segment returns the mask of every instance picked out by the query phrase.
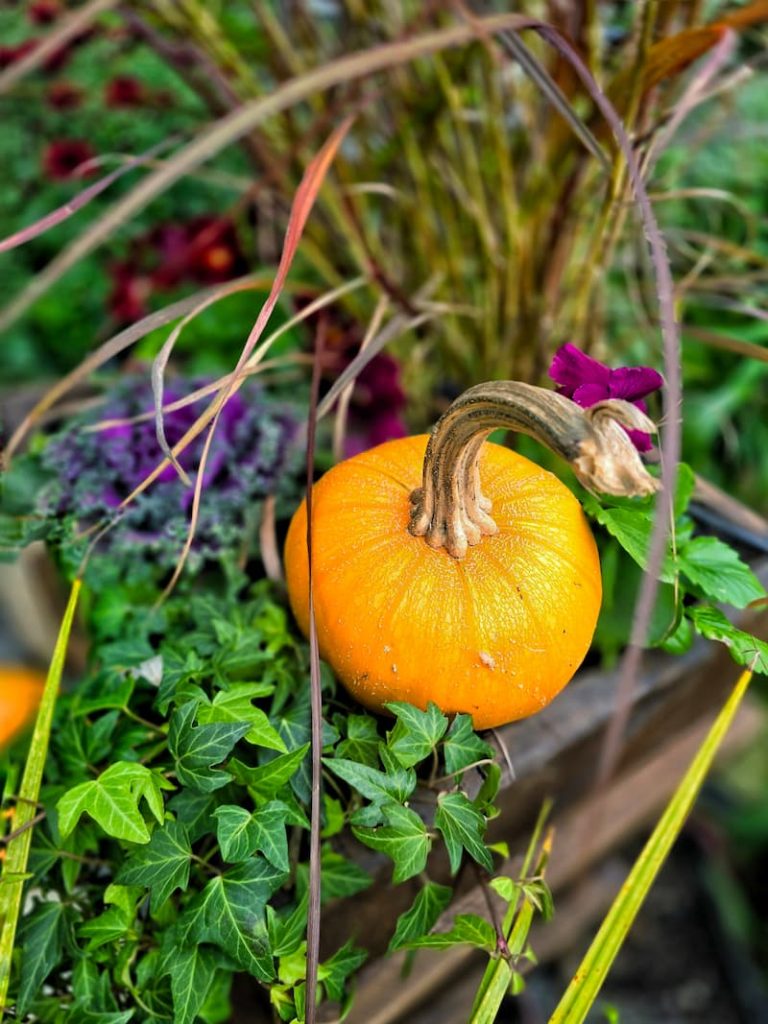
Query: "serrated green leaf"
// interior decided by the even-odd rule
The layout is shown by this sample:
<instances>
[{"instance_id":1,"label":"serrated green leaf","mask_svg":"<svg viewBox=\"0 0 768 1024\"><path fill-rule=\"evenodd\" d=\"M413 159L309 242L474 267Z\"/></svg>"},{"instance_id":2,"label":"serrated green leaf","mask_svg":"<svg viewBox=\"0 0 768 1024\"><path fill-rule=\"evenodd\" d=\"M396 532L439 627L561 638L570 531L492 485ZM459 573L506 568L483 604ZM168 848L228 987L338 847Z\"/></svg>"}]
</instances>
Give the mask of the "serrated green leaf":
<instances>
[{"instance_id":1,"label":"serrated green leaf","mask_svg":"<svg viewBox=\"0 0 768 1024\"><path fill-rule=\"evenodd\" d=\"M327 768L354 788L363 796L377 804L391 801L402 803L409 797L416 785L416 776L412 769L400 769L394 775L342 758L324 758L323 762Z\"/></svg>"},{"instance_id":2,"label":"serrated green leaf","mask_svg":"<svg viewBox=\"0 0 768 1024\"><path fill-rule=\"evenodd\" d=\"M309 749L309 744L305 744L297 749L286 754L277 756L263 765L254 768L250 767L235 759L229 763L229 769L238 781L264 798L270 798L276 795L290 780L301 764Z\"/></svg>"},{"instance_id":3,"label":"serrated green leaf","mask_svg":"<svg viewBox=\"0 0 768 1024\"><path fill-rule=\"evenodd\" d=\"M247 723L249 728L242 738L247 742L284 753L287 749L277 730L272 727L265 712L253 706L252 702L257 696L251 683L231 684L228 690L217 693L210 705L201 704L197 717L198 723L205 724L223 722L242 724Z\"/></svg>"},{"instance_id":4,"label":"serrated green leaf","mask_svg":"<svg viewBox=\"0 0 768 1024\"><path fill-rule=\"evenodd\" d=\"M168 958L166 968L171 980L171 990L173 1001L173 1024L193 1024L210 991L216 969L216 959L211 949L200 945L174 950Z\"/></svg>"},{"instance_id":5,"label":"serrated green leaf","mask_svg":"<svg viewBox=\"0 0 768 1024\"><path fill-rule=\"evenodd\" d=\"M305 894L294 909L288 912L279 912L269 904L266 909L268 930L273 956L280 957L289 955L295 952L306 938L308 906L308 895Z\"/></svg>"},{"instance_id":6,"label":"serrated green leaf","mask_svg":"<svg viewBox=\"0 0 768 1024\"><path fill-rule=\"evenodd\" d=\"M706 596L739 608L744 608L751 602L765 596L766 592L755 575L732 548L716 537L697 537L685 544L678 554L681 571L692 583L701 588Z\"/></svg>"},{"instance_id":7,"label":"serrated green leaf","mask_svg":"<svg viewBox=\"0 0 768 1024\"><path fill-rule=\"evenodd\" d=\"M390 702L385 705L397 718L395 728L388 734L387 746L404 768L411 768L429 756L445 733L448 726L448 719L432 701L428 703L427 710L423 711L408 703L402 702Z\"/></svg>"},{"instance_id":8,"label":"serrated green leaf","mask_svg":"<svg viewBox=\"0 0 768 1024\"><path fill-rule=\"evenodd\" d=\"M119 907L113 906L100 915L85 922L78 929L79 937L89 939L85 949L90 953L112 942L123 938L130 929L132 919Z\"/></svg>"},{"instance_id":9,"label":"serrated green leaf","mask_svg":"<svg viewBox=\"0 0 768 1024\"><path fill-rule=\"evenodd\" d=\"M162 790L174 788L166 780L145 766L132 762L118 762L111 766L96 779L76 786L64 795L57 804L58 822L61 835L65 838L73 831L83 813L88 813L110 837L138 843L148 843L150 836L147 826L139 810L140 800L146 800L154 816L162 821L164 811L163 806Z\"/></svg>"},{"instance_id":10,"label":"serrated green leaf","mask_svg":"<svg viewBox=\"0 0 768 1024\"><path fill-rule=\"evenodd\" d=\"M387 825L374 829L353 827L353 834L366 845L384 853L394 861L393 883L397 884L419 873L424 869L431 846L431 839L421 818L413 811L398 804L390 803L381 808Z\"/></svg>"},{"instance_id":11,"label":"serrated green leaf","mask_svg":"<svg viewBox=\"0 0 768 1024\"><path fill-rule=\"evenodd\" d=\"M375 768L379 766L378 748L380 741L376 720L368 715L350 714L346 720L346 738L339 743L336 748L336 756Z\"/></svg>"},{"instance_id":12,"label":"serrated green leaf","mask_svg":"<svg viewBox=\"0 0 768 1024\"><path fill-rule=\"evenodd\" d=\"M242 968L261 981L269 982L274 979L274 965L269 943L264 911L269 898L285 881L286 875L276 869L261 857L256 857L209 881L204 890L193 899L180 920L179 928L182 945L189 945L208 942L218 946Z\"/></svg>"},{"instance_id":13,"label":"serrated green leaf","mask_svg":"<svg viewBox=\"0 0 768 1024\"><path fill-rule=\"evenodd\" d=\"M189 883L190 866L192 852L186 827L177 821L167 821L162 828L155 830L148 845L133 853L118 872L117 879L122 885L141 886L150 890L152 912L157 913L172 893L178 889L185 891Z\"/></svg>"},{"instance_id":14,"label":"serrated green leaf","mask_svg":"<svg viewBox=\"0 0 768 1024\"><path fill-rule=\"evenodd\" d=\"M22 954L19 989L17 1001L17 1012L20 1018L24 1018L32 1001L37 995L44 981L62 959L65 931L65 907L60 901L50 901L38 905L24 922L21 934L21 948Z\"/></svg>"},{"instance_id":15,"label":"serrated green leaf","mask_svg":"<svg viewBox=\"0 0 768 1024\"><path fill-rule=\"evenodd\" d=\"M760 640L750 634L735 627L722 612L712 606L702 605L687 610L696 631L706 638L722 643L729 648L732 657L738 664L751 668L755 673L768 674L768 643Z\"/></svg>"},{"instance_id":16,"label":"serrated green leaf","mask_svg":"<svg viewBox=\"0 0 768 1024\"><path fill-rule=\"evenodd\" d=\"M372 877L355 863L333 850L328 845L324 845L321 852L321 898L323 903L352 896L370 887L373 881ZM302 899L308 891L308 865L304 863L297 866L297 895Z\"/></svg>"},{"instance_id":17,"label":"serrated green leaf","mask_svg":"<svg viewBox=\"0 0 768 1024\"><path fill-rule=\"evenodd\" d=\"M461 863L463 848L487 871L493 871L492 857L483 842L486 825L485 817L462 792L440 794L435 819L435 826L442 832L448 853L452 875L457 872Z\"/></svg>"},{"instance_id":18,"label":"serrated green leaf","mask_svg":"<svg viewBox=\"0 0 768 1024\"><path fill-rule=\"evenodd\" d=\"M453 928L447 932L428 935L413 939L404 944L404 948L413 949L423 948L444 949L463 944L468 944L492 953L496 948L496 934L492 925L484 919L475 914L459 915L455 918Z\"/></svg>"},{"instance_id":19,"label":"serrated green leaf","mask_svg":"<svg viewBox=\"0 0 768 1024\"><path fill-rule=\"evenodd\" d=\"M443 745L443 750L446 772L450 774L455 774L482 760L493 759L494 755L494 749L479 737L473 730L471 716L461 713L456 715L449 729Z\"/></svg>"},{"instance_id":20,"label":"serrated green leaf","mask_svg":"<svg viewBox=\"0 0 768 1024\"><path fill-rule=\"evenodd\" d=\"M412 906L398 917L394 933L388 947L388 952L393 952L403 947L412 940L429 933L452 899L453 890L449 887L428 881L418 893Z\"/></svg>"},{"instance_id":21,"label":"serrated green leaf","mask_svg":"<svg viewBox=\"0 0 768 1024\"><path fill-rule=\"evenodd\" d=\"M197 701L189 701L176 710L170 719L168 741L169 751L174 760L176 773L181 784L201 792L211 792L222 787L230 781L230 775L213 767L222 763L235 745L250 728L249 723L223 722L194 726L193 722L201 706Z\"/></svg>"},{"instance_id":22,"label":"serrated green leaf","mask_svg":"<svg viewBox=\"0 0 768 1024\"><path fill-rule=\"evenodd\" d=\"M368 955L367 951L355 947L350 939L330 958L319 965L318 970L318 979L325 987L327 998L332 1001L339 1002L343 1000L347 980L365 961Z\"/></svg>"}]
</instances>

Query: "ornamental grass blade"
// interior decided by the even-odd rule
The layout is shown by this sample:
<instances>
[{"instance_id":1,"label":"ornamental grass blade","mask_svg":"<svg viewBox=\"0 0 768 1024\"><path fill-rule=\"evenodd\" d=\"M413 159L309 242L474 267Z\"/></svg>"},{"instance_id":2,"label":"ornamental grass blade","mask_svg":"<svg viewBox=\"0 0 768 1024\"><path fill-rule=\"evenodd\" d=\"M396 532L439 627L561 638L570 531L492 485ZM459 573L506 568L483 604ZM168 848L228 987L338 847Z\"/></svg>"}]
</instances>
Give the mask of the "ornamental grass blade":
<instances>
[{"instance_id":1,"label":"ornamental grass blade","mask_svg":"<svg viewBox=\"0 0 768 1024\"><path fill-rule=\"evenodd\" d=\"M76 579L73 583L53 654L30 745L29 752L15 808L12 833L7 838L6 854L0 879L0 1024L4 1019L16 933L20 912L34 824L37 817L38 801L48 747L54 710L63 672L68 644L82 581Z\"/></svg>"},{"instance_id":2,"label":"ornamental grass blade","mask_svg":"<svg viewBox=\"0 0 768 1024\"><path fill-rule=\"evenodd\" d=\"M471 25L455 25L419 36L371 47L312 69L287 81L264 96L251 100L203 128L195 138L180 149L160 167L152 171L126 195L118 200L66 248L44 267L10 303L0 310L0 332L9 327L73 266L111 238L118 229L179 180L273 116L311 97L339 85L369 77L378 72L397 67L446 49L465 45L473 41L479 32L495 33L502 30L532 27L536 20L517 14L506 13L477 19L477 29Z\"/></svg>"},{"instance_id":3,"label":"ornamental grass blade","mask_svg":"<svg viewBox=\"0 0 768 1024\"><path fill-rule=\"evenodd\" d=\"M730 696L721 710L635 864L548 1024L578 1024L585 1020L619 951L628 932L667 856L682 828L700 790L707 773L745 694L752 675L752 671L744 671L738 679Z\"/></svg>"},{"instance_id":4,"label":"ornamental grass blade","mask_svg":"<svg viewBox=\"0 0 768 1024\"><path fill-rule=\"evenodd\" d=\"M246 376L243 371L273 312L283 288L310 213L332 162L353 121L349 116L335 129L307 167L293 201L280 260L270 291L258 315L229 381L203 414L202 419L207 415L211 424L205 440L196 477L188 531L184 546L171 579L163 593L163 599L173 590L182 572L192 546L197 525L207 462L221 411L228 400L241 386ZM133 499L131 495L121 503L121 510Z\"/></svg>"},{"instance_id":5,"label":"ornamental grass blade","mask_svg":"<svg viewBox=\"0 0 768 1024\"><path fill-rule=\"evenodd\" d=\"M75 197L27 227L20 230L0 241L0 253L14 249L41 235L66 220L88 204L97 196L124 175L152 159L177 142L175 138L163 140L143 153L130 159L113 171L78 193Z\"/></svg>"}]
</instances>

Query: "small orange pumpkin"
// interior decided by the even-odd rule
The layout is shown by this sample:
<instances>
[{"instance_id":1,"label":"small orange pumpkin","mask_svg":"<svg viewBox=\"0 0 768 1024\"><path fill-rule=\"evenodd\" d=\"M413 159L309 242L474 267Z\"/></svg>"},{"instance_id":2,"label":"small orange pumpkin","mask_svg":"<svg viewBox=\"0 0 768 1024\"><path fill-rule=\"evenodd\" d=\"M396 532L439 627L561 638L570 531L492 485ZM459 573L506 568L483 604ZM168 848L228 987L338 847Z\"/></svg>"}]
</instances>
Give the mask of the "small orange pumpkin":
<instances>
[{"instance_id":1,"label":"small orange pumpkin","mask_svg":"<svg viewBox=\"0 0 768 1024\"><path fill-rule=\"evenodd\" d=\"M32 718L37 710L44 689L45 675L27 667L15 665L0 665L0 750L7 746Z\"/></svg>"},{"instance_id":2,"label":"small orange pumpkin","mask_svg":"<svg viewBox=\"0 0 768 1024\"><path fill-rule=\"evenodd\" d=\"M386 702L404 700L423 708L432 700L446 713L468 712L479 730L528 716L544 707L570 680L589 649L601 603L601 575L596 546L576 497L554 476L507 448L482 442L498 425L532 434L568 459L585 486L622 495L647 493L656 488L620 423L647 431L654 426L633 406L612 400L586 410L550 391L514 382L499 382L470 388L443 416L431 434L389 442L335 466L313 488L313 600L320 652L352 694L366 707L381 712ZM305 635L309 629L309 589L306 538L306 501L291 521L285 548L286 577L293 611Z\"/></svg>"}]
</instances>

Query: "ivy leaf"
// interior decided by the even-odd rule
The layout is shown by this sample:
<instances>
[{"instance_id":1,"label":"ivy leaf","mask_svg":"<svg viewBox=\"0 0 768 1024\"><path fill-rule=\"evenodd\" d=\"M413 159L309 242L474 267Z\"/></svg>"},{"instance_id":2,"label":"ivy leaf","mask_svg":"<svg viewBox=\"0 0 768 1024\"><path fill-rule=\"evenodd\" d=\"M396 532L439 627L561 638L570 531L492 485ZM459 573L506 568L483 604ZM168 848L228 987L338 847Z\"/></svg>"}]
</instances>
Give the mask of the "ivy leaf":
<instances>
[{"instance_id":1,"label":"ivy leaf","mask_svg":"<svg viewBox=\"0 0 768 1024\"><path fill-rule=\"evenodd\" d=\"M397 718L396 726L388 735L387 746L404 768L411 768L430 755L448 727L448 719L433 702L428 702L427 710L423 711L408 703L402 702L390 702L385 705Z\"/></svg>"},{"instance_id":2,"label":"ivy leaf","mask_svg":"<svg viewBox=\"0 0 768 1024\"><path fill-rule=\"evenodd\" d=\"M189 789L184 789L169 801L168 808L178 820L183 822L187 830L191 844L212 831L211 823L212 811L215 806L215 797L210 794L197 792Z\"/></svg>"},{"instance_id":3,"label":"ivy leaf","mask_svg":"<svg viewBox=\"0 0 768 1024\"><path fill-rule=\"evenodd\" d=\"M402 803L409 797L416 785L416 776L412 769L399 769L396 773L392 774L343 758L323 758L324 763L333 773L346 782L366 798L376 804L392 801Z\"/></svg>"},{"instance_id":4,"label":"ivy leaf","mask_svg":"<svg viewBox=\"0 0 768 1024\"><path fill-rule=\"evenodd\" d=\"M162 823L164 815L162 790L174 788L162 776L143 765L132 762L116 762L96 779L78 785L66 793L57 804L59 831L65 839L74 829L83 813L87 813L99 824L106 834L114 838L143 844L149 842L150 836L147 826L139 810L139 803L144 798L156 819Z\"/></svg>"},{"instance_id":5,"label":"ivy leaf","mask_svg":"<svg viewBox=\"0 0 768 1024\"><path fill-rule=\"evenodd\" d=\"M367 951L355 947L351 939L330 958L318 966L318 980L324 984L328 999L340 1003L344 997L347 979L364 963L368 955Z\"/></svg>"},{"instance_id":6,"label":"ivy leaf","mask_svg":"<svg viewBox=\"0 0 768 1024\"><path fill-rule=\"evenodd\" d=\"M447 774L453 775L480 761L494 758L494 750L473 731L471 715L460 713L455 716L448 731L443 747L444 760Z\"/></svg>"},{"instance_id":7,"label":"ivy leaf","mask_svg":"<svg viewBox=\"0 0 768 1024\"><path fill-rule=\"evenodd\" d=\"M419 892L411 908L399 916L396 924L395 931L389 944L388 951L393 952L405 946L409 942L428 933L434 926L442 912L448 907L454 891L449 887L428 881Z\"/></svg>"},{"instance_id":8,"label":"ivy leaf","mask_svg":"<svg viewBox=\"0 0 768 1024\"><path fill-rule=\"evenodd\" d=\"M217 693L210 705L200 704L197 718L199 723L204 724L220 722L240 723L248 723L250 727L243 737L249 743L284 753L287 749L279 733L272 727L265 712L253 706L252 702L259 694L253 683L238 683L230 686L228 690Z\"/></svg>"},{"instance_id":9,"label":"ivy leaf","mask_svg":"<svg viewBox=\"0 0 768 1024\"><path fill-rule=\"evenodd\" d=\"M486 821L483 815L469 800L463 793L440 793L435 820L435 825L442 833L448 852L452 874L458 872L464 848L478 863L489 871L493 870L492 858L483 841L486 825Z\"/></svg>"},{"instance_id":10,"label":"ivy leaf","mask_svg":"<svg viewBox=\"0 0 768 1024\"><path fill-rule=\"evenodd\" d=\"M261 857L255 857L230 871L211 880L202 891L193 899L180 920L180 939L183 946L208 942L219 947L233 959L241 969L247 971L260 981L269 982L275 978L273 959L269 943L264 911L269 898L285 881L286 875L276 869Z\"/></svg>"},{"instance_id":11,"label":"ivy leaf","mask_svg":"<svg viewBox=\"0 0 768 1024\"><path fill-rule=\"evenodd\" d=\"M370 887L373 881L372 877L355 863L335 851L328 845L324 845L321 852L321 898L323 903L352 896ZM303 898L308 892L308 864L298 864L296 880L298 897Z\"/></svg>"},{"instance_id":12,"label":"ivy leaf","mask_svg":"<svg viewBox=\"0 0 768 1024\"><path fill-rule=\"evenodd\" d=\"M381 809L387 825L375 829L353 828L354 835L367 846L383 852L394 861L393 883L397 884L417 874L424 869L431 846L431 840L423 820L413 811L398 804L389 803Z\"/></svg>"},{"instance_id":13,"label":"ivy leaf","mask_svg":"<svg viewBox=\"0 0 768 1024\"><path fill-rule=\"evenodd\" d=\"M260 796L269 799L278 793L297 771L308 751L310 744L307 743L293 751L276 757L261 766L252 768L235 759L231 761L228 767L238 782L246 786Z\"/></svg>"},{"instance_id":14,"label":"ivy leaf","mask_svg":"<svg viewBox=\"0 0 768 1024\"><path fill-rule=\"evenodd\" d=\"M66 908L60 901L49 901L37 905L25 922L21 937L20 948L22 953L19 992L17 1002L17 1012L20 1019L25 1017L32 1000L37 996L44 981L61 960L66 930Z\"/></svg>"},{"instance_id":15,"label":"ivy leaf","mask_svg":"<svg viewBox=\"0 0 768 1024\"><path fill-rule=\"evenodd\" d=\"M733 549L716 537L697 537L685 544L679 554L680 568L687 578L710 598L743 609L751 602L765 596L765 590L757 578Z\"/></svg>"},{"instance_id":16,"label":"ivy leaf","mask_svg":"<svg viewBox=\"0 0 768 1024\"><path fill-rule=\"evenodd\" d=\"M79 937L90 939L85 950L90 953L112 942L123 938L129 930L132 922L121 907L114 906L103 913L81 925L78 930Z\"/></svg>"},{"instance_id":17,"label":"ivy leaf","mask_svg":"<svg viewBox=\"0 0 768 1024\"><path fill-rule=\"evenodd\" d=\"M189 883L191 849L189 837L185 826L178 822L167 821L161 829L156 829L148 845L133 853L118 872L117 879L122 885L141 886L151 891L151 905L153 913L157 913L175 890L185 891Z\"/></svg>"},{"instance_id":18,"label":"ivy leaf","mask_svg":"<svg viewBox=\"0 0 768 1024\"><path fill-rule=\"evenodd\" d=\"M225 805L217 808L213 815L217 821L217 835L222 857L227 861L236 863L248 859L255 849L255 838L253 834L253 817L252 813L241 807L233 805Z\"/></svg>"},{"instance_id":19,"label":"ivy leaf","mask_svg":"<svg viewBox=\"0 0 768 1024\"><path fill-rule=\"evenodd\" d=\"M196 945L191 947L174 950L167 960L166 973L170 974L173 1003L173 1019L176 1024L193 1024L206 1000L212 984L217 965L213 951L205 946Z\"/></svg>"},{"instance_id":20,"label":"ivy leaf","mask_svg":"<svg viewBox=\"0 0 768 1024\"><path fill-rule=\"evenodd\" d=\"M269 904L266 909L268 932L273 956L278 957L289 956L297 951L306 938L307 922L308 894L305 894L293 911L279 912Z\"/></svg>"},{"instance_id":21,"label":"ivy leaf","mask_svg":"<svg viewBox=\"0 0 768 1024\"><path fill-rule=\"evenodd\" d=\"M459 915L455 918L453 927L449 932L427 935L412 939L404 944L404 948L413 949L424 948L443 949L462 944L468 944L492 953L496 950L496 936L493 926L486 920L476 915Z\"/></svg>"},{"instance_id":22,"label":"ivy leaf","mask_svg":"<svg viewBox=\"0 0 768 1024\"><path fill-rule=\"evenodd\" d=\"M380 740L376 721L369 715L350 714L346 720L346 738L340 742L336 748L336 757L345 759L377 768L379 764L378 747Z\"/></svg>"},{"instance_id":23,"label":"ivy leaf","mask_svg":"<svg viewBox=\"0 0 768 1024\"><path fill-rule=\"evenodd\" d=\"M216 770L213 766L222 763L234 746L250 729L249 722L217 722L193 727L193 721L201 705L196 701L189 701L173 713L169 727L168 746L175 763L176 773L181 784L199 792L211 792L227 784L231 777L224 771Z\"/></svg>"},{"instance_id":24,"label":"ivy leaf","mask_svg":"<svg viewBox=\"0 0 768 1024\"><path fill-rule=\"evenodd\" d=\"M689 609L688 614L696 630L706 638L720 642L729 648L732 658L739 664L750 668L756 673L768 675L768 643L761 640L733 626L723 613L712 606L703 605Z\"/></svg>"}]
</instances>

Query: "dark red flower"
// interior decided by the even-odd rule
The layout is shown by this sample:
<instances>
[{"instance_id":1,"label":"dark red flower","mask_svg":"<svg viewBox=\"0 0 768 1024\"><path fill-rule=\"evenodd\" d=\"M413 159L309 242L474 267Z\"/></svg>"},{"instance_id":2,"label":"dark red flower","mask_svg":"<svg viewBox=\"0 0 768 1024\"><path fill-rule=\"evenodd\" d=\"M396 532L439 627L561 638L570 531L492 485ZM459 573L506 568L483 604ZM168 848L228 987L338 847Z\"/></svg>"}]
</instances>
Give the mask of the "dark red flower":
<instances>
[{"instance_id":1,"label":"dark red flower","mask_svg":"<svg viewBox=\"0 0 768 1024\"><path fill-rule=\"evenodd\" d=\"M663 386L663 379L657 371L648 367L624 367L612 369L587 355L570 343L566 343L555 353L548 374L558 385L557 391L585 408L607 399L622 399L633 404L646 413L647 408L643 399ZM649 451L652 446L650 435L640 431L626 430L639 451Z\"/></svg>"},{"instance_id":2,"label":"dark red flower","mask_svg":"<svg viewBox=\"0 0 768 1024\"><path fill-rule=\"evenodd\" d=\"M147 301L152 290L152 285L148 277L136 271L134 265L128 262L121 262L113 265L110 269L110 274L112 278L112 288L108 302L110 310L115 319L119 323L132 323L142 318L148 312Z\"/></svg>"},{"instance_id":3,"label":"dark red flower","mask_svg":"<svg viewBox=\"0 0 768 1024\"><path fill-rule=\"evenodd\" d=\"M59 0L33 0L28 6L27 13L29 18L33 23L42 25L52 23L60 14L62 9Z\"/></svg>"},{"instance_id":4,"label":"dark red flower","mask_svg":"<svg viewBox=\"0 0 768 1024\"><path fill-rule=\"evenodd\" d=\"M138 79L132 76L118 76L108 82L105 88L105 101L108 106L113 108L126 107L135 107L143 105L147 99L147 92L143 83Z\"/></svg>"},{"instance_id":5,"label":"dark red flower","mask_svg":"<svg viewBox=\"0 0 768 1024\"><path fill-rule=\"evenodd\" d=\"M3 70L24 57L37 47L37 41L33 39L28 39L14 46L0 46L0 70Z\"/></svg>"},{"instance_id":6,"label":"dark red flower","mask_svg":"<svg viewBox=\"0 0 768 1024\"><path fill-rule=\"evenodd\" d=\"M159 254L160 263L152 276L154 282L158 288L173 288L182 280L190 278L204 284L224 282L245 271L247 265L239 243L234 225L227 218L199 217L186 224L176 224L170 223L157 226L150 234L149 241Z\"/></svg>"},{"instance_id":7,"label":"dark red flower","mask_svg":"<svg viewBox=\"0 0 768 1024\"><path fill-rule=\"evenodd\" d=\"M43 163L46 174L51 178L57 180L64 180L75 177L85 177L95 173L95 168L81 169L82 165L93 159L95 154L89 143L83 140L71 139L53 141L46 148L43 155Z\"/></svg>"},{"instance_id":8,"label":"dark red flower","mask_svg":"<svg viewBox=\"0 0 768 1024\"><path fill-rule=\"evenodd\" d=\"M70 82L64 81L53 82L48 88L46 94L49 105L58 110L70 110L76 108L81 103L83 96L82 90L77 86Z\"/></svg>"}]
</instances>

